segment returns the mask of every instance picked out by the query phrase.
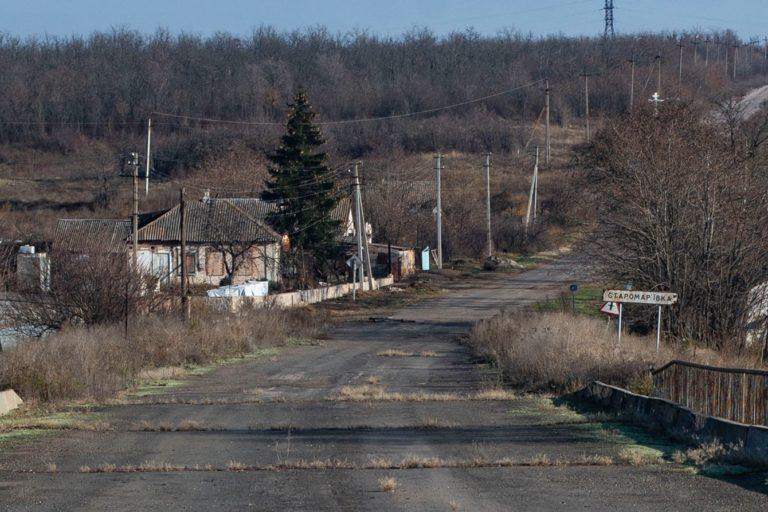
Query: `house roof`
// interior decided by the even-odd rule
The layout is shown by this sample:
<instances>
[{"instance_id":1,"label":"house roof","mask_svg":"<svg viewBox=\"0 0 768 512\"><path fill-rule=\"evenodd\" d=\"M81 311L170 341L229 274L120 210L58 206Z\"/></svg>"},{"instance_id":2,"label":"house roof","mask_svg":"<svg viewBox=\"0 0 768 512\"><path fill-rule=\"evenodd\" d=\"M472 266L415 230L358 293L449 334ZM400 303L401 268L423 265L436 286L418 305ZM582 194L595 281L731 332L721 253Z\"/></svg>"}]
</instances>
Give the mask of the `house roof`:
<instances>
[{"instance_id":1,"label":"house roof","mask_svg":"<svg viewBox=\"0 0 768 512\"><path fill-rule=\"evenodd\" d=\"M186 240L191 243L240 242L273 242L280 241L282 237L263 221L269 206L259 199L221 199L217 198L200 201L189 201L185 206ZM180 241L180 207L177 205L139 228L139 242Z\"/></svg>"},{"instance_id":2,"label":"house roof","mask_svg":"<svg viewBox=\"0 0 768 512\"><path fill-rule=\"evenodd\" d=\"M125 240L131 235L131 221L124 219L59 219L53 241L53 248L68 251L90 251L94 250L111 252L125 249Z\"/></svg>"},{"instance_id":3,"label":"house roof","mask_svg":"<svg viewBox=\"0 0 768 512\"><path fill-rule=\"evenodd\" d=\"M276 203L255 198L211 198L206 200L190 201L185 204L185 215L187 243L245 242L279 242L283 237L266 223L267 216L278 208ZM62 219L58 221L54 242L54 248L71 251L94 250L116 251L125 249L125 244L130 241L132 226L131 219ZM180 207L177 205L167 210L139 215L139 241L146 243L179 242ZM348 230L351 207L351 198L343 197L330 216L340 222L338 239L343 239Z\"/></svg>"}]
</instances>

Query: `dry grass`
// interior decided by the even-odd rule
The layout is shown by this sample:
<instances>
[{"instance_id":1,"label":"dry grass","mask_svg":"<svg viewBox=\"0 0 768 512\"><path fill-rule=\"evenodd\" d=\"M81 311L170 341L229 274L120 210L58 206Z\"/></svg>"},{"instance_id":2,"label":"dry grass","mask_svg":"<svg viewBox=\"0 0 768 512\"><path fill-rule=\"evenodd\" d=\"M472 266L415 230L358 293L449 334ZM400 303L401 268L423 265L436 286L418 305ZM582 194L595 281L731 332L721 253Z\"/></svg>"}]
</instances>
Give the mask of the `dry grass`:
<instances>
[{"instance_id":1,"label":"dry grass","mask_svg":"<svg viewBox=\"0 0 768 512\"><path fill-rule=\"evenodd\" d=\"M625 448L620 451L617 457L619 462L633 466L637 466L653 464L659 464L663 462L663 460L659 454L646 452L641 450L629 448Z\"/></svg>"},{"instance_id":2,"label":"dry grass","mask_svg":"<svg viewBox=\"0 0 768 512\"><path fill-rule=\"evenodd\" d=\"M623 464L636 466L663 463L659 457L636 450L626 449L616 459L606 455L581 455L573 459L554 459L543 452L526 459L516 460L508 457L498 458L479 456L471 458L446 459L416 455L407 455L397 462L385 457L373 457L363 464L357 464L341 459L322 459L286 461L278 464L252 465L232 460L222 467L207 465L177 465L161 462L148 462L138 465L117 466L110 463L105 463L98 466L81 466L79 471L83 473L202 472L247 472L299 470L315 471L328 470L403 470L449 468L457 469L481 468L530 467L600 466Z\"/></svg>"},{"instance_id":3,"label":"dry grass","mask_svg":"<svg viewBox=\"0 0 768 512\"><path fill-rule=\"evenodd\" d=\"M5 351L0 359L0 388L14 388L24 399L48 402L76 399L104 399L114 396L143 378L166 378L180 375L186 365L201 365L248 353L260 347L283 344L296 337L305 338L318 336L322 326L321 318L310 310L257 309L236 315L200 314L191 322L186 324L176 317L140 317L133 320L129 337L125 340L122 326L70 327L40 340L21 341L17 346Z\"/></svg>"},{"instance_id":4,"label":"dry grass","mask_svg":"<svg viewBox=\"0 0 768 512\"><path fill-rule=\"evenodd\" d=\"M397 349L387 349L377 353L378 356L385 357L440 357L437 352L431 351L410 352Z\"/></svg>"},{"instance_id":5,"label":"dry grass","mask_svg":"<svg viewBox=\"0 0 768 512\"><path fill-rule=\"evenodd\" d=\"M615 334L602 320L563 313L504 313L476 325L471 335L470 342L476 352L495 361L502 371L505 378L514 385L535 390L573 391L582 387L595 379L622 386L641 386L644 382L649 368L676 356L667 349L657 356L652 339L635 337L627 339L620 348L616 344Z\"/></svg>"},{"instance_id":6,"label":"dry grass","mask_svg":"<svg viewBox=\"0 0 768 512\"><path fill-rule=\"evenodd\" d=\"M380 384L381 380L381 377L377 376L371 376L367 379L367 383L372 385L376 385Z\"/></svg>"},{"instance_id":7,"label":"dry grass","mask_svg":"<svg viewBox=\"0 0 768 512\"><path fill-rule=\"evenodd\" d=\"M56 463L51 462L46 465L46 472L49 473L56 473L58 472L58 468Z\"/></svg>"},{"instance_id":8,"label":"dry grass","mask_svg":"<svg viewBox=\"0 0 768 512\"><path fill-rule=\"evenodd\" d=\"M378 480L380 490L384 492L394 492L397 488L398 484L396 479L393 477L385 477Z\"/></svg>"},{"instance_id":9,"label":"dry grass","mask_svg":"<svg viewBox=\"0 0 768 512\"><path fill-rule=\"evenodd\" d=\"M676 451L672 456L672 460L677 463L684 464L692 464L700 467L717 464L740 464L751 465L753 462L746 456L743 445L724 445L720 442L714 441L715 442L704 443L696 447L683 451Z\"/></svg>"},{"instance_id":10,"label":"dry grass","mask_svg":"<svg viewBox=\"0 0 768 512\"><path fill-rule=\"evenodd\" d=\"M479 401L512 400L517 398L516 394L510 391L493 389L466 394L450 393L410 392L406 393L398 392L388 392L381 386L361 385L359 386L343 386L338 393L327 399L333 401L351 401L355 402L374 401L415 402L440 401L470 401L475 400Z\"/></svg>"}]
</instances>

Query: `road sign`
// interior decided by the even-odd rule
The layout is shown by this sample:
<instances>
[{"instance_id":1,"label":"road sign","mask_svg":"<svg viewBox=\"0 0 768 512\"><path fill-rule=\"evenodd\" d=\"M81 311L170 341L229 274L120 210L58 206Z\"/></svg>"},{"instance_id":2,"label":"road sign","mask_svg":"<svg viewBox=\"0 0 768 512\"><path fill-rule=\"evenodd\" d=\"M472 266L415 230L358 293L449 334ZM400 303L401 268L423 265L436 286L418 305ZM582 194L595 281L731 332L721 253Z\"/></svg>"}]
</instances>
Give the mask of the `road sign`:
<instances>
[{"instance_id":1,"label":"road sign","mask_svg":"<svg viewBox=\"0 0 768 512\"><path fill-rule=\"evenodd\" d=\"M346 265L351 268L355 268L360 265L362 263L360 259L357 255L353 255L353 256L349 258L346 262Z\"/></svg>"},{"instance_id":2,"label":"road sign","mask_svg":"<svg viewBox=\"0 0 768 512\"><path fill-rule=\"evenodd\" d=\"M573 294L574 293L578 291L578 285L575 283L574 283L570 285L570 290Z\"/></svg>"},{"instance_id":3,"label":"road sign","mask_svg":"<svg viewBox=\"0 0 768 512\"><path fill-rule=\"evenodd\" d=\"M617 302L607 302L600 308L600 312L601 312L607 315L612 316L618 317L620 313L620 310Z\"/></svg>"},{"instance_id":4,"label":"road sign","mask_svg":"<svg viewBox=\"0 0 768 512\"><path fill-rule=\"evenodd\" d=\"M677 294L666 292L642 291L612 290L605 290L603 296L603 301L609 302L647 304L662 305L670 305L677 302Z\"/></svg>"}]
</instances>

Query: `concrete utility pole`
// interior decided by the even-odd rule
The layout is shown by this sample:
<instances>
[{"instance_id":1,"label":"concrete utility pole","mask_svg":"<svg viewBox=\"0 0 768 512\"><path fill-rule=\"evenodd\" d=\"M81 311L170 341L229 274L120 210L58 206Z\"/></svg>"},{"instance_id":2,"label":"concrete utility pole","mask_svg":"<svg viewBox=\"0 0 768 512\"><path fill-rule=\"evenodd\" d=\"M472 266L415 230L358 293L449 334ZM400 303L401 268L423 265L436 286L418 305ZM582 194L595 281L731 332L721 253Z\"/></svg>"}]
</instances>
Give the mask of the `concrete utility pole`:
<instances>
[{"instance_id":1,"label":"concrete utility pole","mask_svg":"<svg viewBox=\"0 0 768 512\"><path fill-rule=\"evenodd\" d=\"M355 161L353 174L354 178L355 198L355 217L357 245L357 253L360 260L358 281L362 287L363 284L364 276L364 259L362 239L364 228L362 222L361 194L360 190L359 169L359 163Z\"/></svg>"},{"instance_id":2,"label":"concrete utility pole","mask_svg":"<svg viewBox=\"0 0 768 512\"><path fill-rule=\"evenodd\" d=\"M186 256L186 228L185 195L185 189L183 186L180 191L179 231L180 235L180 274L181 272L180 296L182 311L185 320L188 320L190 315L188 300L187 279Z\"/></svg>"},{"instance_id":3,"label":"concrete utility pole","mask_svg":"<svg viewBox=\"0 0 768 512\"><path fill-rule=\"evenodd\" d=\"M693 40L691 44L692 44L694 50L693 57L693 63L695 67L697 64L698 50L698 46L701 42L697 40Z\"/></svg>"},{"instance_id":4,"label":"concrete utility pole","mask_svg":"<svg viewBox=\"0 0 768 512\"><path fill-rule=\"evenodd\" d=\"M138 214L139 204L138 181L139 155L135 152L130 153L130 164L133 168L132 172L133 184L132 219L132 267L135 273L138 269Z\"/></svg>"},{"instance_id":5,"label":"concrete utility pole","mask_svg":"<svg viewBox=\"0 0 768 512\"><path fill-rule=\"evenodd\" d=\"M152 132L151 118L148 118L147 125L147 146L146 157L145 180L145 195L148 195L149 189L149 182L151 159L151 130Z\"/></svg>"},{"instance_id":6,"label":"concrete utility pole","mask_svg":"<svg viewBox=\"0 0 768 512\"><path fill-rule=\"evenodd\" d=\"M708 67L709 55L709 47L710 39L707 37L705 40L705 67Z\"/></svg>"},{"instance_id":7,"label":"concrete utility pole","mask_svg":"<svg viewBox=\"0 0 768 512\"><path fill-rule=\"evenodd\" d=\"M441 196L441 180L442 160L442 156L439 151L435 157L436 163L435 167L436 173L436 207L437 241L437 261L438 269L442 269L443 265L442 244L442 219Z\"/></svg>"},{"instance_id":8,"label":"concrete utility pole","mask_svg":"<svg viewBox=\"0 0 768 512\"><path fill-rule=\"evenodd\" d=\"M366 229L367 224L366 222L364 210L362 203L362 197L360 200L360 214L362 226L362 234L364 238L364 246L365 258L364 263L365 263L368 276L369 286L369 290L375 290L375 282L373 277L371 260L367 234ZM361 283L361 290L362 288L362 281Z\"/></svg>"},{"instance_id":9,"label":"concrete utility pole","mask_svg":"<svg viewBox=\"0 0 768 512\"><path fill-rule=\"evenodd\" d=\"M678 46L680 50L679 53L679 67L678 86L681 87L682 83L682 76L683 56L683 52L684 46L681 41L677 46Z\"/></svg>"},{"instance_id":10,"label":"concrete utility pole","mask_svg":"<svg viewBox=\"0 0 768 512\"><path fill-rule=\"evenodd\" d=\"M629 108L631 112L633 110L634 102L634 94L635 72L635 66L636 62L634 56L628 61L631 63L631 68L630 91L630 101Z\"/></svg>"},{"instance_id":11,"label":"concrete utility pole","mask_svg":"<svg viewBox=\"0 0 768 512\"><path fill-rule=\"evenodd\" d=\"M550 133L550 90L548 80L545 80L545 162L548 167L550 163L551 136Z\"/></svg>"},{"instance_id":12,"label":"concrete utility pole","mask_svg":"<svg viewBox=\"0 0 768 512\"><path fill-rule=\"evenodd\" d=\"M586 135L586 142L589 143L590 141L590 134L589 111L589 89L588 85L590 76L595 76L594 74L588 73L582 73L580 76L584 77L585 81L585 113L586 121L585 125Z\"/></svg>"},{"instance_id":13,"label":"concrete utility pole","mask_svg":"<svg viewBox=\"0 0 768 512\"><path fill-rule=\"evenodd\" d=\"M484 168L486 189L486 218L487 240L487 246L488 258L493 257L493 249L491 225L491 205L490 182L491 153L487 152L485 158Z\"/></svg>"},{"instance_id":14,"label":"concrete utility pole","mask_svg":"<svg viewBox=\"0 0 768 512\"><path fill-rule=\"evenodd\" d=\"M538 199L538 173L539 153L539 149L537 145L535 155L535 162L529 195L528 205L524 225L525 231L527 234L530 224L536 221L536 215Z\"/></svg>"}]
</instances>

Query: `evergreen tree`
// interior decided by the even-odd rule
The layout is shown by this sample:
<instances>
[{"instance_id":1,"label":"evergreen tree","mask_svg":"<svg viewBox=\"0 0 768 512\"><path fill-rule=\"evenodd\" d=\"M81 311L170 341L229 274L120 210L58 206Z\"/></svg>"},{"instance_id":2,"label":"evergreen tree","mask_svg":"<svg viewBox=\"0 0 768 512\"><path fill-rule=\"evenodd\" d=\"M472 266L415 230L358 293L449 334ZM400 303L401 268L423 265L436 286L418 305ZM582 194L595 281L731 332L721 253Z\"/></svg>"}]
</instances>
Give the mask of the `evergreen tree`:
<instances>
[{"instance_id":1,"label":"evergreen tree","mask_svg":"<svg viewBox=\"0 0 768 512\"><path fill-rule=\"evenodd\" d=\"M277 232L289 235L293 262L301 267L303 278L308 278L311 271L316 277L325 277L326 264L338 251L336 238L340 223L332 219L331 215L339 200L333 173L325 164L326 154L320 148L325 142L319 127L314 124L315 114L304 91L300 89L294 96L293 104L289 104L289 114L285 133L281 138L281 145L272 153L267 155L272 165L267 169L271 178L265 182L266 189L262 194L262 199L276 202L279 208L266 219Z\"/></svg>"}]
</instances>

